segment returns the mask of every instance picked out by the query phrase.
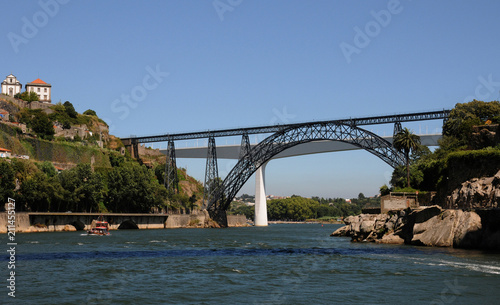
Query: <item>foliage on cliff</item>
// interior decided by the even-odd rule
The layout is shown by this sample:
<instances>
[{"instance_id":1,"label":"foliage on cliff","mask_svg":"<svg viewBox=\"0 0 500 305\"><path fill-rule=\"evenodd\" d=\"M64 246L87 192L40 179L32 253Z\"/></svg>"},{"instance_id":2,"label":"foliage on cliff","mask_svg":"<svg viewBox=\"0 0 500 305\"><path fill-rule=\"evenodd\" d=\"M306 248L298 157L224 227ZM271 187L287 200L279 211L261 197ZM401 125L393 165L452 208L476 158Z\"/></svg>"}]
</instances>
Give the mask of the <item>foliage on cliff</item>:
<instances>
[{"instance_id":1,"label":"foliage on cliff","mask_svg":"<svg viewBox=\"0 0 500 305\"><path fill-rule=\"evenodd\" d=\"M19 200L19 209L34 211L63 211L138 212L149 212L164 209L177 211L181 209L191 210L201 206L203 188L200 183L188 175L184 169L179 169L178 174L180 178L179 187L180 192L176 194L168 194L163 184L164 164L157 164L155 169L149 169L126 156L121 156L118 152L77 143L50 141L23 136L18 129L0 123L0 147L10 149L20 155L28 155L30 160L13 159L0 161L0 201L6 202L8 196ZM52 162L76 166L57 175ZM19 184L16 190L16 178ZM89 174L89 168L94 168Z\"/></svg>"},{"instance_id":2,"label":"foliage on cliff","mask_svg":"<svg viewBox=\"0 0 500 305\"><path fill-rule=\"evenodd\" d=\"M457 104L451 112L450 116L443 128L443 137L437 150L431 152L422 147L422 153L414 154L410 159L410 183L416 189L424 191L438 191L438 197L441 201L462 183L473 178L492 176L500 169L500 143L493 141L485 142L478 146L477 141L472 143L477 135L477 130L496 128L498 134L499 129L494 124L500 123L500 104L497 100L489 103L475 100L469 103ZM402 188L406 186L405 169L401 167L394 170L391 181L392 188ZM486 131L493 137L499 137L494 132Z\"/></svg>"},{"instance_id":3,"label":"foliage on cliff","mask_svg":"<svg viewBox=\"0 0 500 305\"><path fill-rule=\"evenodd\" d=\"M8 197L14 197L19 202L18 209L30 211L62 211L137 212L149 212L167 209L171 211L190 210L200 207L203 196L203 186L187 174L185 169L178 169L179 185L179 193L167 192L164 186L164 154L151 150L147 163L154 168L148 168L131 159L127 151L123 157L116 151L123 147L123 143L118 138L108 135L106 123L97 117L96 112L90 109L81 114L77 113L72 104L68 101L51 106L49 110L23 108L15 106L7 97L2 97L1 103L10 107L12 118L26 124L32 134L23 134L20 128L0 123L0 147L12 150L13 154L29 156L29 160L12 159L8 161L0 160L0 201L6 202ZM68 129L75 125L86 125L91 135L83 140L76 135L73 141L58 137L54 139L54 128L52 123L57 121L62 125L63 129ZM102 133L102 140L106 139L108 149L101 149L96 144ZM57 174L53 163L70 169Z\"/></svg>"}]
</instances>

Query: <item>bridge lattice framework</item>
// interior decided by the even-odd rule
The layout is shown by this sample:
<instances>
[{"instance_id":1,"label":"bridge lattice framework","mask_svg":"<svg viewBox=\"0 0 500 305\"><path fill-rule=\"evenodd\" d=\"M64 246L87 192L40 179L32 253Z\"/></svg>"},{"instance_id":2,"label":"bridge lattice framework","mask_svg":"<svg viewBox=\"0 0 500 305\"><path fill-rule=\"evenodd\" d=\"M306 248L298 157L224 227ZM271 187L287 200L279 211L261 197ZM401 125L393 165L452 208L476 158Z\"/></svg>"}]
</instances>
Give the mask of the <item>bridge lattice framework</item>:
<instances>
[{"instance_id":1,"label":"bridge lattice framework","mask_svg":"<svg viewBox=\"0 0 500 305\"><path fill-rule=\"evenodd\" d=\"M131 148L134 157L138 158L138 145L141 143L168 142L166 167L165 172L165 185L168 191L178 192L178 182L174 141L208 138L208 142L204 192L204 207L208 210L211 217L223 226L228 226L225 213L234 197L244 184L257 169L279 153L294 146L312 141L327 140L346 142L366 150L375 155L393 167L404 164L405 160L403 155L393 148L392 144L378 135L358 127L365 125L387 124L394 123L394 135L401 131L403 122L409 122L442 119L444 124L447 120L451 110L442 110L437 111L399 114L380 116L288 124L194 132L125 138L121 141ZM239 161L223 181L218 177L218 172L215 137L242 136ZM248 136L252 134L272 134L252 148Z\"/></svg>"}]
</instances>

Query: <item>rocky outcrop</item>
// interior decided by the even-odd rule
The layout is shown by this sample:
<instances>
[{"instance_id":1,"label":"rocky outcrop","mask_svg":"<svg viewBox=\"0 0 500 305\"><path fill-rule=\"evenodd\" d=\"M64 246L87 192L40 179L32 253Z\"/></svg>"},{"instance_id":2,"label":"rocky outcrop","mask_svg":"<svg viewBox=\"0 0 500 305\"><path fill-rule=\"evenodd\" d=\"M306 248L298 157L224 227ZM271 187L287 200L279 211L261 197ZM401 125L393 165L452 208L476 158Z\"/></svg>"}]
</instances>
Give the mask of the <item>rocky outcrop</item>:
<instances>
[{"instance_id":1,"label":"rocky outcrop","mask_svg":"<svg viewBox=\"0 0 500 305\"><path fill-rule=\"evenodd\" d=\"M500 125L496 124L490 125L473 126L473 131L469 140L471 148L476 150L491 146L494 147L500 143Z\"/></svg>"},{"instance_id":2,"label":"rocky outcrop","mask_svg":"<svg viewBox=\"0 0 500 305\"><path fill-rule=\"evenodd\" d=\"M407 244L427 246L453 247L462 248L500 249L500 210L465 211L461 210L444 210L437 206L415 209L408 209L387 214L370 215L366 214L347 217L344 221L347 225L335 231L331 236L346 236L351 237L352 241L373 241L378 243L395 244Z\"/></svg>"},{"instance_id":3,"label":"rocky outcrop","mask_svg":"<svg viewBox=\"0 0 500 305\"><path fill-rule=\"evenodd\" d=\"M454 209L467 209L496 208L500 207L500 170L494 177L476 178L466 182L462 183L461 187L458 188L452 192L451 196L447 197L446 207Z\"/></svg>"}]
</instances>

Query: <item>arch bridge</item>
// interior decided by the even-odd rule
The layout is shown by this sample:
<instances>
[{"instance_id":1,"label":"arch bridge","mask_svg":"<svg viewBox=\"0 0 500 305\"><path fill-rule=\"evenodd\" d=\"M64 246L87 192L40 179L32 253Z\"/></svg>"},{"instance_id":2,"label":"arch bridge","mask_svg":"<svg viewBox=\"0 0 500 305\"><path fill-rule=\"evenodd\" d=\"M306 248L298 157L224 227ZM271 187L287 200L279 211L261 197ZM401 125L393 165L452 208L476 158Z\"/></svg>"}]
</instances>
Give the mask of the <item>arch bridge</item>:
<instances>
[{"instance_id":1,"label":"arch bridge","mask_svg":"<svg viewBox=\"0 0 500 305\"><path fill-rule=\"evenodd\" d=\"M256 193L259 193L259 184L263 190L264 178L264 168L268 161L286 150L301 144L319 141L338 141L370 152L394 168L405 163L405 156L396 150L388 140L358 126L394 123L394 135L402 130L402 122L443 119L445 123L451 110L403 114L314 122L232 129L152 136L127 138L122 141L134 157L138 158L138 147L139 143L168 142L165 181L165 186L170 190L176 192L178 184L174 141L204 138L208 138L207 157L205 176L204 204L211 217L223 227L227 226L226 212L237 193L253 173L257 172L256 179ZM223 181L218 177L217 158L217 152L215 142L216 137L237 136L242 136L238 162ZM265 194L256 194L255 225L267 225ZM249 134L268 134L273 133L255 146L250 146Z\"/></svg>"}]
</instances>

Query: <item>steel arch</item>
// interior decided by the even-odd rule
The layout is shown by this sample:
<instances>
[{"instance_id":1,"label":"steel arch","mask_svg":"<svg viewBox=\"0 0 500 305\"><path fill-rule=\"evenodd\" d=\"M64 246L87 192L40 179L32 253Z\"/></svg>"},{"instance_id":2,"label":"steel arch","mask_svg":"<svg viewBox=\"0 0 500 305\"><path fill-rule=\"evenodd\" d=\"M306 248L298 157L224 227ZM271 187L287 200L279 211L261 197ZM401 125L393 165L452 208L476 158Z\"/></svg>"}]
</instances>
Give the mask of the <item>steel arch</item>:
<instances>
[{"instance_id":1,"label":"steel arch","mask_svg":"<svg viewBox=\"0 0 500 305\"><path fill-rule=\"evenodd\" d=\"M328 140L345 142L366 150L380 158L394 168L405 163L405 158L403 154L394 149L391 143L377 135L371 132L350 124L346 124L339 122L318 122L316 123L306 123L285 128L268 137L250 150L237 163L225 179L208 204L207 209L212 219L219 223L222 226L227 226L226 211L237 193L255 171L262 165L281 152L294 146L314 141Z\"/></svg>"}]
</instances>

